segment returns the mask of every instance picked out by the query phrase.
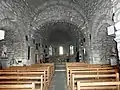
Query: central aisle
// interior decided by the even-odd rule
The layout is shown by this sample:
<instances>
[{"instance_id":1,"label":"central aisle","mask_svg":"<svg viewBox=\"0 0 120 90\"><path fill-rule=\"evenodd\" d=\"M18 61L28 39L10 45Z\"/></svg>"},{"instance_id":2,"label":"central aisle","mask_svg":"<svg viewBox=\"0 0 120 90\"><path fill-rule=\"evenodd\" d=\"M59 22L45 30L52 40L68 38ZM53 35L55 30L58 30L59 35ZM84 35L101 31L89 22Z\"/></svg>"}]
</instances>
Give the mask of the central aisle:
<instances>
[{"instance_id":1,"label":"central aisle","mask_svg":"<svg viewBox=\"0 0 120 90\"><path fill-rule=\"evenodd\" d=\"M66 79L66 74L65 67L63 71L62 69L60 70L55 70L55 73L52 80L51 85L49 90L67 90Z\"/></svg>"}]
</instances>

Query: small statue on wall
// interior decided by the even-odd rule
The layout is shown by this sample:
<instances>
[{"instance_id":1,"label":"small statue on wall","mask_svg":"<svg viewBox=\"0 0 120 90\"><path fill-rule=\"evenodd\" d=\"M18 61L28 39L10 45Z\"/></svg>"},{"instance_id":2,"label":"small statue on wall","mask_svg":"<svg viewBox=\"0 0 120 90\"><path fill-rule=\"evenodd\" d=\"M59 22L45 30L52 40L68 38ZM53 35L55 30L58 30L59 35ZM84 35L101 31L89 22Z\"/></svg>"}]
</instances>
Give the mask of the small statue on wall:
<instances>
[{"instance_id":1,"label":"small statue on wall","mask_svg":"<svg viewBox=\"0 0 120 90\"><path fill-rule=\"evenodd\" d=\"M7 57L7 48L4 44L2 47L2 52L1 56L3 57Z\"/></svg>"},{"instance_id":2,"label":"small statue on wall","mask_svg":"<svg viewBox=\"0 0 120 90\"><path fill-rule=\"evenodd\" d=\"M44 54L42 53L41 52L40 57L39 63L44 63Z\"/></svg>"}]
</instances>

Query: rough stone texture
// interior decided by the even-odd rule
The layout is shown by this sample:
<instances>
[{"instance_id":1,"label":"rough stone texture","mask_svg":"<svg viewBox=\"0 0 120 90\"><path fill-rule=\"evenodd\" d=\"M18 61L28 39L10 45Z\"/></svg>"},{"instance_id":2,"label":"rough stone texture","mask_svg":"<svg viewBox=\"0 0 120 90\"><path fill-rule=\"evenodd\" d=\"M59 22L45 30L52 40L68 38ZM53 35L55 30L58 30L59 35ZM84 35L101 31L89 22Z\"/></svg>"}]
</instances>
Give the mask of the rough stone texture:
<instances>
[{"instance_id":1,"label":"rough stone texture","mask_svg":"<svg viewBox=\"0 0 120 90\"><path fill-rule=\"evenodd\" d=\"M113 13L115 14L114 17L114 21L116 22L120 21L120 1L118 0L112 0L113 2Z\"/></svg>"},{"instance_id":2,"label":"rough stone texture","mask_svg":"<svg viewBox=\"0 0 120 90\"><path fill-rule=\"evenodd\" d=\"M9 60L12 60L13 57L16 61L21 60L24 62L26 61L23 61L27 59L27 50L28 42L26 42L25 38L26 34L28 37L29 33L29 28L28 26L30 22L31 18L31 13L30 9L27 5L23 0L1 0L0 3L0 28L4 30L5 30L5 40L4 40L0 42L0 44L1 48L4 43L6 45L8 49L7 53L8 53Z\"/></svg>"},{"instance_id":3,"label":"rough stone texture","mask_svg":"<svg viewBox=\"0 0 120 90\"><path fill-rule=\"evenodd\" d=\"M109 51L111 51L112 47L115 47L114 37L111 37L107 35L107 27L111 25L113 25L112 16L113 12L112 11L112 5L110 1L111 0L106 0L106 2L101 5L93 16L92 19L94 19L90 22L92 22L91 37L92 35L91 40L91 56L93 61L91 62L94 63L98 64L100 63L105 64L109 63L109 60L107 59L109 59L111 54L113 54Z\"/></svg>"},{"instance_id":4,"label":"rough stone texture","mask_svg":"<svg viewBox=\"0 0 120 90\"><path fill-rule=\"evenodd\" d=\"M120 1L118 0L112 0L113 2L113 6L114 20L115 24L118 22L120 22ZM118 54L119 60L117 63L120 63L120 44L119 40L120 40L119 36L120 36L119 34L120 30L117 30L115 33L116 37L115 35L115 39L117 43Z\"/></svg>"},{"instance_id":5,"label":"rough stone texture","mask_svg":"<svg viewBox=\"0 0 120 90\"><path fill-rule=\"evenodd\" d=\"M112 20L113 16L113 11L112 7L115 6L115 18L114 18L116 22L120 20L120 17L119 0L35 0L37 1L29 0L1 0L0 3L0 28L6 31L6 36L5 41L0 41L0 46L1 48L4 43L8 46L8 52L9 60L14 57L17 61L22 59L23 63L28 64L35 63L35 54L38 54L38 58L43 51L42 48L42 44L49 44L46 39L46 36L48 39L48 34L54 30L52 27L58 28L63 27L61 28L64 32L65 30L73 37L74 41L76 40L79 42L75 45L79 47L81 43L83 44L82 49L86 49L85 60L86 60L91 63L96 63L94 64L103 63L101 64L110 63L106 60L110 57L111 53L107 53L112 49L110 48L115 47L115 43L113 39L113 37L108 36L107 33L107 27L114 24ZM31 50L30 56L31 54L30 60L27 60L28 54L28 46L30 46ZM39 46L38 50L36 50L36 44L40 45ZM28 37L28 41L26 41L26 36ZM73 28L70 31L69 28ZM85 37L85 43L83 40ZM35 40L35 43L32 42ZM57 26L55 25L60 24Z\"/></svg>"}]
</instances>

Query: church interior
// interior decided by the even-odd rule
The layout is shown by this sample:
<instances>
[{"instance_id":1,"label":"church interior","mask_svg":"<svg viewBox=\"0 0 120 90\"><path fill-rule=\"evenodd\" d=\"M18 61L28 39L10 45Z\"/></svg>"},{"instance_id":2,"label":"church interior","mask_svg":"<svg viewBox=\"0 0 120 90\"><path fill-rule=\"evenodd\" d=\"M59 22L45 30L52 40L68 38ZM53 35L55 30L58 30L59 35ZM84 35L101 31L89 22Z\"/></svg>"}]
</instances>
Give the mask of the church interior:
<instances>
[{"instance_id":1,"label":"church interior","mask_svg":"<svg viewBox=\"0 0 120 90\"><path fill-rule=\"evenodd\" d=\"M0 90L120 90L120 54L120 0L0 0Z\"/></svg>"}]
</instances>

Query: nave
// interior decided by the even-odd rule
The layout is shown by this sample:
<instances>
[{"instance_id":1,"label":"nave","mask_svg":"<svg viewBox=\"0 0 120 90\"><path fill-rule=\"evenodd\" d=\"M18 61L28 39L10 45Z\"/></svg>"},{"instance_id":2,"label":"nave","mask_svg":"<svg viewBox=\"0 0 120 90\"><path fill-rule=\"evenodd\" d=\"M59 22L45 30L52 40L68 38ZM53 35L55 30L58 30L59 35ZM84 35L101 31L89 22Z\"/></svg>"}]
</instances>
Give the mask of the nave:
<instances>
[{"instance_id":1,"label":"nave","mask_svg":"<svg viewBox=\"0 0 120 90\"><path fill-rule=\"evenodd\" d=\"M0 0L0 90L61 90L119 90L120 81L119 83L120 50L120 0Z\"/></svg>"}]
</instances>

